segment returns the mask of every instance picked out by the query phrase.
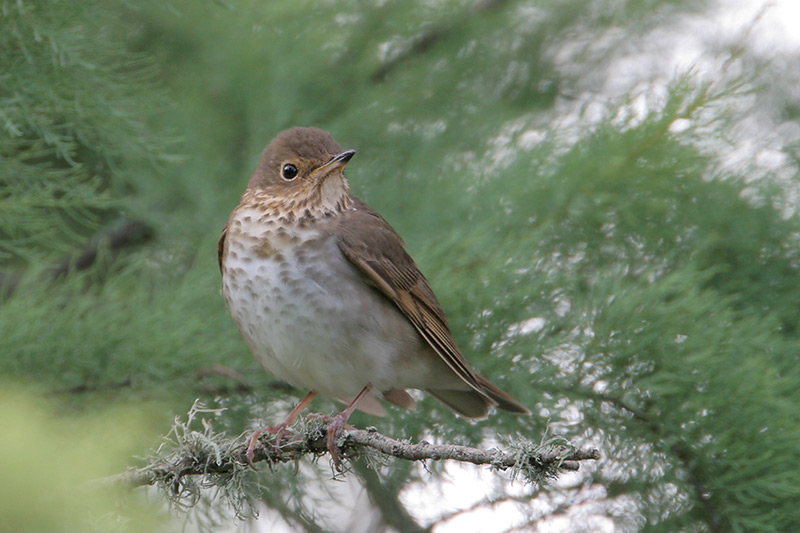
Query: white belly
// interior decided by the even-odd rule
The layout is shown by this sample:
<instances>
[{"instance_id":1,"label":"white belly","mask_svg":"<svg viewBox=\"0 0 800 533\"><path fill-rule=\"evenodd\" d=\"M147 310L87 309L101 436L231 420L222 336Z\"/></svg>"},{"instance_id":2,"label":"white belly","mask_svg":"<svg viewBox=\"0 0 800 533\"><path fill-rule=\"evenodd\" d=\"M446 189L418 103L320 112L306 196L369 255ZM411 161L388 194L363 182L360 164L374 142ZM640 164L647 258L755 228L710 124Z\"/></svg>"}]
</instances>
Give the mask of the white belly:
<instances>
[{"instance_id":1,"label":"white belly","mask_svg":"<svg viewBox=\"0 0 800 533\"><path fill-rule=\"evenodd\" d=\"M223 273L223 292L237 325L257 358L268 371L292 385L335 397L353 397L370 382L378 392L397 387L427 388L441 382L432 373L431 360L436 358L412 326L392 303L363 283L355 269L341 253L333 239L321 237L315 230L303 229L270 240L273 252L268 254L254 246L257 235L262 243L269 228L251 224L246 233L234 225L229 230Z\"/></svg>"}]
</instances>

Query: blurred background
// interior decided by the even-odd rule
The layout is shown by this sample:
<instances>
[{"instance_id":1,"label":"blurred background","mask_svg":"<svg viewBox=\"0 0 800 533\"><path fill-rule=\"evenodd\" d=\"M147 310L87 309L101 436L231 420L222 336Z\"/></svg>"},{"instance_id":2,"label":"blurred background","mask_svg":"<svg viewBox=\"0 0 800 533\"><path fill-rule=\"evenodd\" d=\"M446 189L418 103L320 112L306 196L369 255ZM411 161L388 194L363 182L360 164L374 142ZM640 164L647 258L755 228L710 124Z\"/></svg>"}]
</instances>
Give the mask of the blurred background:
<instances>
[{"instance_id":1,"label":"blurred background","mask_svg":"<svg viewBox=\"0 0 800 533\"><path fill-rule=\"evenodd\" d=\"M797 212L800 153L800 13L793 1L581 0L284 1L230 0L66 1L0 0L0 452L0 531L483 531L790 531L800 523L799 324L800 226ZM347 169L352 189L398 229L447 311L455 334L472 365L534 410L528 419L499 412L485 421L466 421L428 397L411 413L392 408L384 420L358 413L351 421L397 438L489 446L560 435L581 447L598 447L604 458L539 488L483 468L393 461L376 472L358 464L344 482L334 481L326 459L251 475L259 519L206 493L191 508L168 508L155 489L116 494L91 490L90 480L138 465L197 399L224 412L206 414L216 429L235 435L279 420L306 392L284 387L260 369L232 323L221 295L215 244L264 147L278 131L296 125L321 126L357 155ZM339 406L320 398L311 409L330 413Z\"/></svg>"}]
</instances>

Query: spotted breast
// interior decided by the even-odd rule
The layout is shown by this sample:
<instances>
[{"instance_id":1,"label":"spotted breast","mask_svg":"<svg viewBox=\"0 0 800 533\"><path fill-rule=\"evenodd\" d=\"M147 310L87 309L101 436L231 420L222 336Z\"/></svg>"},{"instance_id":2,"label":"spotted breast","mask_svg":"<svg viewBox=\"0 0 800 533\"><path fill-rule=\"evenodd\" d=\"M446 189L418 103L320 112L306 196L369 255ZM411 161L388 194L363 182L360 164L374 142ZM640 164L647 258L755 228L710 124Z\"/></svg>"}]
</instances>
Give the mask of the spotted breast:
<instances>
[{"instance_id":1,"label":"spotted breast","mask_svg":"<svg viewBox=\"0 0 800 533\"><path fill-rule=\"evenodd\" d=\"M223 293L239 330L262 365L275 376L299 388L307 388L348 402L369 382L377 392L386 392L398 387L431 388L442 386L442 381L435 371L442 364L408 321L388 299L363 283L357 271L341 253L324 220L291 223L257 207L244 204L233 213L229 222L223 251ZM422 351L427 357L417 357Z\"/></svg>"}]
</instances>

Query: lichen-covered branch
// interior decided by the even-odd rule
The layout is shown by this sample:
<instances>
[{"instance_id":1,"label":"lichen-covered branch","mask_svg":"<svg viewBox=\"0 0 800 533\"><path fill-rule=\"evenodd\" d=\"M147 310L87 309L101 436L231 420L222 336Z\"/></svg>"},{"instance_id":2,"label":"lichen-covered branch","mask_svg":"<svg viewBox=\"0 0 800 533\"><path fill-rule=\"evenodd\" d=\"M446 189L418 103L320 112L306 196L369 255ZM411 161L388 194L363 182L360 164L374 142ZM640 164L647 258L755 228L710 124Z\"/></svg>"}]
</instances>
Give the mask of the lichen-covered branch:
<instances>
[{"instance_id":1,"label":"lichen-covered branch","mask_svg":"<svg viewBox=\"0 0 800 533\"><path fill-rule=\"evenodd\" d=\"M512 474L534 483L556 477L560 472L578 470L580 461L598 459L600 454L596 449L578 450L558 439L538 444L522 439L511 442L507 450L492 449L488 450L459 445L403 442L382 434L373 428L366 429L348 428L343 434L339 444L345 459L367 456L373 460L383 461L390 457L411 461L434 460L453 460L488 466L502 470L511 469ZM159 450L146 467L133 469L108 480L114 483L132 486L154 485L167 486L174 494L185 490L186 478L192 476L216 477L215 486L224 483L224 479L249 470L244 445L238 440L213 431L210 424L204 422L204 431L189 430L189 424L177 423L167 440L170 451ZM321 420L309 420L295 426L292 434L278 445L272 435L263 435L255 449L254 462L266 462L272 465L298 460L307 455L318 457L328 453L325 439L327 424ZM197 413L208 411L193 408L189 423Z\"/></svg>"}]
</instances>

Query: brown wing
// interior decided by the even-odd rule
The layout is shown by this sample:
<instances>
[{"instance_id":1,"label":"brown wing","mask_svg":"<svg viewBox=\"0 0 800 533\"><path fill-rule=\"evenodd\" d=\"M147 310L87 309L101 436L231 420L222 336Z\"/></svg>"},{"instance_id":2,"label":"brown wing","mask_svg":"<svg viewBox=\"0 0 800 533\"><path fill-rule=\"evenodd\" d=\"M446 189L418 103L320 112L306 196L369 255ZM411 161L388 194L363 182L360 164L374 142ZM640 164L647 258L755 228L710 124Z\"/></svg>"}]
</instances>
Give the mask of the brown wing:
<instances>
[{"instance_id":1,"label":"brown wing","mask_svg":"<svg viewBox=\"0 0 800 533\"><path fill-rule=\"evenodd\" d=\"M222 272L222 264L223 260L224 248L228 225L226 224L223 230L220 238L218 242L218 261L220 272Z\"/></svg>"},{"instance_id":2,"label":"brown wing","mask_svg":"<svg viewBox=\"0 0 800 533\"><path fill-rule=\"evenodd\" d=\"M484 391L478 378L461 353L452 335L444 312L429 284L405 249L402 239L386 221L360 200L354 198L356 209L338 217L337 232L337 244L345 256L358 268L368 281L394 302L422 336L450 368L473 389L494 404L498 403Z\"/></svg>"}]
</instances>

